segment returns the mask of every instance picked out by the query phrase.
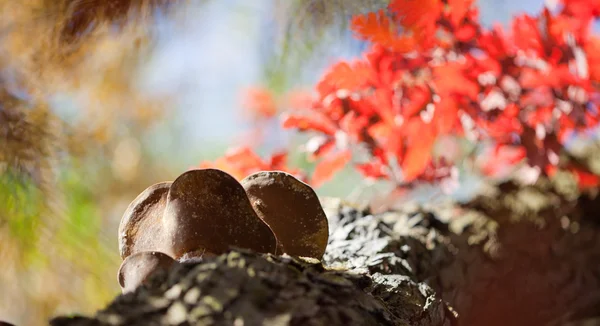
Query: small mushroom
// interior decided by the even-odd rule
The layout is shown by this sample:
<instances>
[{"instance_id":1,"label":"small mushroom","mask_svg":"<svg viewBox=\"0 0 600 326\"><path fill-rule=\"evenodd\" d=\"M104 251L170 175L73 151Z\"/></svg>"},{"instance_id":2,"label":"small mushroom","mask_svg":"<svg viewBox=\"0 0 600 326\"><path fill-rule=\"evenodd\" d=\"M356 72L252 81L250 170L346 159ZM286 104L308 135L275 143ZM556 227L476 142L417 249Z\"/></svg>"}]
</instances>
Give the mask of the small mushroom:
<instances>
[{"instance_id":1,"label":"small mushroom","mask_svg":"<svg viewBox=\"0 0 600 326\"><path fill-rule=\"evenodd\" d=\"M251 175L245 178L241 183L250 199L252 205L259 217L269 225L277 237L278 245L278 253L283 252L293 256L300 256L321 259L326 249L328 238L328 222L317 195L311 187L287 173L276 171L267 172L263 171Z\"/></svg>"},{"instance_id":2,"label":"small mushroom","mask_svg":"<svg viewBox=\"0 0 600 326\"><path fill-rule=\"evenodd\" d=\"M138 252L127 257L122 263L118 272L118 279L123 293L134 291L137 287L146 282L150 275L159 269L167 270L177 263L174 259L166 254L156 251L148 251L146 252Z\"/></svg>"},{"instance_id":3,"label":"small mushroom","mask_svg":"<svg viewBox=\"0 0 600 326\"><path fill-rule=\"evenodd\" d=\"M162 225L162 218L167 199L168 193L172 182L163 182L152 185L142 192L127 208L121 220L119 227L119 249L121 258L124 259L137 252L158 250L156 251L168 252L163 236Z\"/></svg>"},{"instance_id":4,"label":"small mushroom","mask_svg":"<svg viewBox=\"0 0 600 326\"><path fill-rule=\"evenodd\" d=\"M165 238L170 250L167 252L177 259L190 252L206 252L214 254L220 254L228 250L232 246L248 249L263 253L276 253L276 238L270 228L256 214L241 184L230 175L218 169L197 169L188 171L179 176L171 185L162 221Z\"/></svg>"}]
</instances>

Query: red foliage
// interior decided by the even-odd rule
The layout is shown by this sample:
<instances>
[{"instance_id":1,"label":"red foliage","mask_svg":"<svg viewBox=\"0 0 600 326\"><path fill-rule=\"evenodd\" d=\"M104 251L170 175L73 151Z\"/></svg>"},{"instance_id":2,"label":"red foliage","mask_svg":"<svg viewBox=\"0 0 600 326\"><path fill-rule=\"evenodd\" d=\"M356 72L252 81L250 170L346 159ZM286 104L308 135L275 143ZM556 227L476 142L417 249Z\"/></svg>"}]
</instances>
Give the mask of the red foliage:
<instances>
[{"instance_id":1,"label":"red foliage","mask_svg":"<svg viewBox=\"0 0 600 326\"><path fill-rule=\"evenodd\" d=\"M245 112L249 112L255 116L261 118L269 118L275 116L277 112L277 106L274 98L272 93L268 89L260 87L252 87L245 90L243 96L242 102L242 106L245 110Z\"/></svg>"},{"instance_id":2,"label":"red foliage","mask_svg":"<svg viewBox=\"0 0 600 326\"><path fill-rule=\"evenodd\" d=\"M213 162L207 161L201 163L199 168L216 168L224 171L230 174L238 180L242 180L247 176L253 173L265 170L268 171L282 171L287 172L295 176L301 180L306 181L306 176L300 170L287 167L287 152L281 152L273 154L268 160L264 160L248 147L241 147L229 150L224 156Z\"/></svg>"},{"instance_id":3,"label":"red foliage","mask_svg":"<svg viewBox=\"0 0 600 326\"><path fill-rule=\"evenodd\" d=\"M559 154L563 151L568 135L588 130L599 125L600 39L591 33L591 24L600 14L600 0L563 0L558 10L543 9L536 17L524 14L514 18L509 32L498 26L488 30L480 25L477 10L472 0L392 0L386 10L354 16L350 25L357 38L369 41L371 46L362 59L351 62L342 61L330 67L316 86L317 95L311 103L302 97L302 109L298 108L284 117L282 126L319 134L307 146L312 156L320 161L312 179L319 185L351 160L348 148L367 148L368 160L353 164L367 178L388 179L402 186L419 182L434 182L457 176L451 162L444 158L436 159L433 155L434 144L443 135L466 137L474 141L490 141L495 144L482 171L490 175L496 174L501 164L514 165L523 161L547 175L555 173L559 166L575 174L582 186L598 186L599 179L583 167L559 164Z\"/></svg>"},{"instance_id":4,"label":"red foliage","mask_svg":"<svg viewBox=\"0 0 600 326\"><path fill-rule=\"evenodd\" d=\"M347 151L342 151L329 156L318 164L317 165L310 181L313 186L317 187L321 185L332 178L334 174L344 168L351 159L351 152L346 150Z\"/></svg>"},{"instance_id":5,"label":"red foliage","mask_svg":"<svg viewBox=\"0 0 600 326\"><path fill-rule=\"evenodd\" d=\"M598 83L600 79L600 40L590 33L590 21L600 13L600 1L565 0L562 9L555 13L545 8L538 16L521 15L514 19L510 34L498 27L488 30L479 25L477 9L471 0L395 0L390 3L388 10L353 17L351 27L357 37L371 42L372 46L361 61L336 63L323 77L317 87L318 95L308 112L319 115L318 123L286 119L284 125L302 130L321 130L323 144L332 144L342 133L351 145L366 145L370 154L369 161L355 165L366 177L391 179L399 184L422 181L432 182L448 177L448 162L441 163L433 158L432 149L437 139L446 134L461 136L469 133L475 136L475 141L493 140L497 149L491 152L490 165L482 167L484 173L494 174L501 163L513 165L525 159L528 164L539 167L546 174L558 166L558 155L565 145L566 135L595 127L598 123ZM599 183L587 170L568 167L586 185ZM397 179L391 157L402 170L402 180Z\"/></svg>"}]
</instances>

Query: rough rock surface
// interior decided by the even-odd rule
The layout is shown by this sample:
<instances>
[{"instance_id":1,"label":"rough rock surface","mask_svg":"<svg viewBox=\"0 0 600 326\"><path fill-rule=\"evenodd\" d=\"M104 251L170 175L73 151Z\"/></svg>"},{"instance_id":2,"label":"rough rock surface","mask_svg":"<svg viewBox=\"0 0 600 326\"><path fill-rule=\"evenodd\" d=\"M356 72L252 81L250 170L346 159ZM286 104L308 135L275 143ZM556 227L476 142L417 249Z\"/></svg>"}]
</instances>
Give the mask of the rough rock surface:
<instances>
[{"instance_id":1,"label":"rough rock surface","mask_svg":"<svg viewBox=\"0 0 600 326\"><path fill-rule=\"evenodd\" d=\"M451 203L429 207L408 206L376 215L335 200L323 202L330 224L330 237L323 264L238 251L176 268L168 275L157 274L149 286L140 288L134 293L121 296L94 317L61 317L53 320L51 325L256 325L485 325L598 325L592 321L600 314L600 200L592 195L581 194L558 179L525 186L509 182L491 188L465 205Z\"/></svg>"},{"instance_id":2,"label":"rough rock surface","mask_svg":"<svg viewBox=\"0 0 600 326\"><path fill-rule=\"evenodd\" d=\"M459 315L458 325L567 325L575 325L577 321L600 316L600 198L593 194L579 193L563 175L552 180L543 179L533 185L523 185L510 181L488 189L467 204L447 203L423 207L406 205L397 210L375 215L357 211L343 205L333 209L340 214L330 214L330 222L335 225L324 260L326 265L343 267L370 273L411 275L413 282L429 284ZM591 321L587 325L600 325Z\"/></svg>"},{"instance_id":3,"label":"rough rock surface","mask_svg":"<svg viewBox=\"0 0 600 326\"><path fill-rule=\"evenodd\" d=\"M364 275L325 269L321 263L268 255L260 256L246 251L233 251L202 262L186 264L172 270L170 274L155 274L149 286L140 288L134 293L119 296L112 304L94 318L76 317L63 317L52 320L52 325L285 325L450 325L451 314L428 286L412 282L409 277L376 275L372 279Z\"/></svg>"},{"instance_id":4,"label":"rough rock surface","mask_svg":"<svg viewBox=\"0 0 600 326\"><path fill-rule=\"evenodd\" d=\"M382 264L381 269L366 273L364 267L382 261L386 255L375 256L370 260L356 259L344 264L323 265L319 262L285 256L259 255L250 252L235 250L217 257L188 263L174 269L168 275L160 272L153 277L149 285L138 288L135 292L119 296L105 309L92 318L78 316L54 318L52 325L256 325L437 325L451 326L455 321L455 315L427 284L417 282L410 269L388 270ZM329 201L330 220L333 232L329 245L330 251L326 256L336 255L346 243L344 231L349 227L342 222L348 219L367 226L373 216L363 217L360 211L344 206L347 210L339 210L336 201ZM379 234L376 225L367 232L372 235ZM374 250L379 249L377 242L373 242L369 247ZM368 238L356 238L357 245ZM337 215L332 209L342 213Z\"/></svg>"}]
</instances>

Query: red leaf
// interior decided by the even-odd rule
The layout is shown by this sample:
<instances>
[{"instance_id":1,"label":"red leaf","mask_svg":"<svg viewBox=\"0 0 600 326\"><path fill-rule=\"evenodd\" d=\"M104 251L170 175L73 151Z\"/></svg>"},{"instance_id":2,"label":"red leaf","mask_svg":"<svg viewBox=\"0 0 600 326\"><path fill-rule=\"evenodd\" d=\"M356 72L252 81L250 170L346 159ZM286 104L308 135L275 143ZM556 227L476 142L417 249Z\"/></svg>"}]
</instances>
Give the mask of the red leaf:
<instances>
[{"instance_id":1,"label":"red leaf","mask_svg":"<svg viewBox=\"0 0 600 326\"><path fill-rule=\"evenodd\" d=\"M325 155L335 149L336 145L335 137L321 135L317 135L310 138L304 146L305 151L309 154L308 160L313 161L320 157Z\"/></svg>"},{"instance_id":2,"label":"red leaf","mask_svg":"<svg viewBox=\"0 0 600 326\"><path fill-rule=\"evenodd\" d=\"M441 135L448 133L452 131L458 119L458 106L456 102L453 98L449 97L443 97L435 106L435 112L433 120L437 129L437 133Z\"/></svg>"},{"instance_id":3,"label":"red leaf","mask_svg":"<svg viewBox=\"0 0 600 326\"><path fill-rule=\"evenodd\" d=\"M454 35L456 39L462 42L468 42L472 40L476 37L478 31L477 26L475 26L471 24L465 24L456 29Z\"/></svg>"},{"instance_id":4,"label":"red leaf","mask_svg":"<svg viewBox=\"0 0 600 326\"><path fill-rule=\"evenodd\" d=\"M520 146L497 144L489 154L489 157L482 164L481 170L484 175L494 177L498 177L502 176L506 169L515 165L523 160L526 156L526 151L524 147Z\"/></svg>"},{"instance_id":5,"label":"red leaf","mask_svg":"<svg viewBox=\"0 0 600 326\"><path fill-rule=\"evenodd\" d=\"M448 4L450 8L450 20L455 26L459 26L462 21L469 10L474 0L448 0Z\"/></svg>"},{"instance_id":6,"label":"red leaf","mask_svg":"<svg viewBox=\"0 0 600 326\"><path fill-rule=\"evenodd\" d=\"M486 73L491 73L494 77L499 78L502 73L502 66L498 60L489 56L482 58L478 58L473 61L475 65L471 71L471 75L480 75Z\"/></svg>"},{"instance_id":7,"label":"red leaf","mask_svg":"<svg viewBox=\"0 0 600 326\"><path fill-rule=\"evenodd\" d=\"M287 152L283 152L275 153L270 157L269 162L264 161L248 147L242 147L229 150L223 157L211 162L205 161L200 164L200 168L214 168L222 170L230 174L238 180L241 180L250 174L260 171L270 171L274 170L283 171L292 174L302 181L306 181L306 177L299 169L291 169L286 166Z\"/></svg>"},{"instance_id":8,"label":"red leaf","mask_svg":"<svg viewBox=\"0 0 600 326\"><path fill-rule=\"evenodd\" d=\"M270 165L271 169L278 170L284 170L287 163L287 156L288 156L287 152L283 151L282 152L276 153L271 156L270 161Z\"/></svg>"},{"instance_id":9,"label":"red leaf","mask_svg":"<svg viewBox=\"0 0 600 326\"><path fill-rule=\"evenodd\" d=\"M477 100L477 96L480 91L479 85L474 80L467 78L465 70L466 66L463 64L455 62L450 62L433 68L435 79L435 86L438 93L441 97L452 95L454 94L467 96L472 100Z\"/></svg>"},{"instance_id":10,"label":"red leaf","mask_svg":"<svg viewBox=\"0 0 600 326\"><path fill-rule=\"evenodd\" d=\"M404 142L405 138L404 134L407 132L403 129L407 127L411 124L406 124L402 126L391 126L390 132L385 143L385 150L393 155L398 161L402 160L405 151L404 146Z\"/></svg>"},{"instance_id":11,"label":"red leaf","mask_svg":"<svg viewBox=\"0 0 600 326\"><path fill-rule=\"evenodd\" d=\"M294 90L287 93L286 98L286 106L293 110L297 110L308 109L312 108L314 103L314 99L311 93L307 91L299 90Z\"/></svg>"},{"instance_id":12,"label":"red leaf","mask_svg":"<svg viewBox=\"0 0 600 326\"><path fill-rule=\"evenodd\" d=\"M513 46L505 35L503 30L500 25L495 25L491 32L483 31L479 39L479 43L482 49L486 51L488 55L495 59L502 60L506 57L513 54Z\"/></svg>"},{"instance_id":13,"label":"red leaf","mask_svg":"<svg viewBox=\"0 0 600 326\"><path fill-rule=\"evenodd\" d=\"M565 7L565 12L578 18L584 20L588 19L593 16L600 16L600 0L561 0Z\"/></svg>"},{"instance_id":14,"label":"red leaf","mask_svg":"<svg viewBox=\"0 0 600 326\"><path fill-rule=\"evenodd\" d=\"M395 31L395 27L391 25L389 19L383 10L379 10L378 12L372 12L362 15L357 15L352 18L350 29L355 32L356 37L368 41L379 44L398 52L408 52L414 49L414 41L411 37L405 36L401 36Z\"/></svg>"},{"instance_id":15,"label":"red leaf","mask_svg":"<svg viewBox=\"0 0 600 326\"><path fill-rule=\"evenodd\" d=\"M317 90L322 98L338 90L343 89L351 91L356 91L365 86L373 79L375 78L375 73L368 64L369 63L359 61L353 64L346 62L340 62L332 66L321 79L317 86Z\"/></svg>"},{"instance_id":16,"label":"red leaf","mask_svg":"<svg viewBox=\"0 0 600 326\"><path fill-rule=\"evenodd\" d=\"M524 14L514 19L512 29L513 27L513 35L515 35L515 43L522 51L532 51L539 57L544 57L544 48L541 35L538 26L538 20L528 15Z\"/></svg>"},{"instance_id":17,"label":"red leaf","mask_svg":"<svg viewBox=\"0 0 600 326\"><path fill-rule=\"evenodd\" d=\"M589 76L590 80L596 81L600 81L600 38L596 37L591 37L585 46L585 51L587 55L589 70Z\"/></svg>"},{"instance_id":18,"label":"red leaf","mask_svg":"<svg viewBox=\"0 0 600 326\"><path fill-rule=\"evenodd\" d=\"M345 151L339 152L330 156L318 163L315 169L311 179L311 184L315 187L319 187L325 182L330 180L333 176L337 172L344 168L351 158L351 152L349 150Z\"/></svg>"},{"instance_id":19,"label":"red leaf","mask_svg":"<svg viewBox=\"0 0 600 326\"><path fill-rule=\"evenodd\" d=\"M583 189L587 188L596 187L600 184L600 178L599 176L589 172L583 171L579 169L571 169L571 172L573 172L577 178L579 187Z\"/></svg>"},{"instance_id":20,"label":"red leaf","mask_svg":"<svg viewBox=\"0 0 600 326\"><path fill-rule=\"evenodd\" d=\"M388 8L397 15L396 21L406 30L414 34L420 46L427 48L434 37L437 21L442 12L443 4L441 0L394 0L389 4Z\"/></svg>"},{"instance_id":21,"label":"red leaf","mask_svg":"<svg viewBox=\"0 0 600 326\"><path fill-rule=\"evenodd\" d=\"M344 131L354 139L359 140L361 139L361 135L363 130L367 127L369 123L368 121L368 117L363 115L357 115L356 112L351 111L343 117L340 121L340 128Z\"/></svg>"},{"instance_id":22,"label":"red leaf","mask_svg":"<svg viewBox=\"0 0 600 326\"><path fill-rule=\"evenodd\" d=\"M436 139L436 135L430 124L422 123L419 133L411 133L410 142L407 146L405 155L401 163L402 170L404 181L409 182L417 178L420 174L424 172L432 157L432 149Z\"/></svg>"},{"instance_id":23,"label":"red leaf","mask_svg":"<svg viewBox=\"0 0 600 326\"><path fill-rule=\"evenodd\" d=\"M254 114L255 116L269 118L274 116L277 111L277 107L274 99L272 93L268 89L259 87L254 87L245 89L242 102L242 107Z\"/></svg>"},{"instance_id":24,"label":"red leaf","mask_svg":"<svg viewBox=\"0 0 600 326\"><path fill-rule=\"evenodd\" d=\"M310 116L306 115L296 115L292 114L283 116L283 128L296 128L302 131L312 130L317 131L329 135L334 135L337 129L334 123L333 123L326 117L314 113Z\"/></svg>"},{"instance_id":25,"label":"red leaf","mask_svg":"<svg viewBox=\"0 0 600 326\"><path fill-rule=\"evenodd\" d=\"M428 87L422 85L407 89L407 96L411 101L402 107L402 115L406 118L411 117L415 114L422 110L431 100L431 93Z\"/></svg>"},{"instance_id":26,"label":"red leaf","mask_svg":"<svg viewBox=\"0 0 600 326\"><path fill-rule=\"evenodd\" d=\"M394 110L392 100L394 96L393 92L387 89L380 88L376 90L373 98L371 99L372 101L370 104L374 107L373 110L377 112L380 118L386 123L393 126L396 113Z\"/></svg>"},{"instance_id":27,"label":"red leaf","mask_svg":"<svg viewBox=\"0 0 600 326\"><path fill-rule=\"evenodd\" d=\"M230 162L240 167L245 170L254 168L259 169L267 169L267 164L255 153L251 149L247 147L242 147L240 148L234 148L227 151L225 155L225 159Z\"/></svg>"},{"instance_id":28,"label":"red leaf","mask_svg":"<svg viewBox=\"0 0 600 326\"><path fill-rule=\"evenodd\" d=\"M208 161L204 161L200 163L199 168L204 169L210 168L214 169L218 169L223 171L231 175L237 180L241 180L248 175L243 170L238 167L231 164L226 158L223 157L218 159L213 162Z\"/></svg>"},{"instance_id":29,"label":"red leaf","mask_svg":"<svg viewBox=\"0 0 600 326\"><path fill-rule=\"evenodd\" d=\"M578 182L578 185L580 189L592 188L600 186L600 176L573 166L572 165L565 168L567 170L574 174ZM551 177L555 175L559 170L559 168L555 166L548 164L545 169L547 175Z\"/></svg>"},{"instance_id":30,"label":"red leaf","mask_svg":"<svg viewBox=\"0 0 600 326\"><path fill-rule=\"evenodd\" d=\"M377 161L369 162L362 164L357 164L355 167L359 172L367 178L371 178L378 179L383 178L388 179L388 174L386 171L386 166Z\"/></svg>"}]
</instances>

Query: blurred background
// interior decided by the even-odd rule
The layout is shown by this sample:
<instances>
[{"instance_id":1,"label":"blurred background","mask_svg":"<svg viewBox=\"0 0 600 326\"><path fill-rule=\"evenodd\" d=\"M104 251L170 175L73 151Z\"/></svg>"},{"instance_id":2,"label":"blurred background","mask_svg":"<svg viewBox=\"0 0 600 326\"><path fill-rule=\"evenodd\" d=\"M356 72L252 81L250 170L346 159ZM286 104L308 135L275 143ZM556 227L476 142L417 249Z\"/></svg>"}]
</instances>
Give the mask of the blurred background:
<instances>
[{"instance_id":1,"label":"blurred background","mask_svg":"<svg viewBox=\"0 0 600 326\"><path fill-rule=\"evenodd\" d=\"M231 146L250 145L262 156L283 148L292 149L289 165L309 170L313 166L297 148L306 138L280 130L278 118L261 122L262 135L256 135L256 122L243 109L243 92L252 87L265 87L278 96L292 90L310 90L326 67L338 60L360 56L366 45L352 38L344 25L352 14L385 7L386 1L308 1L260 0L180 1L167 12L157 12L136 27L125 27L117 32L110 25L93 31L84 45L72 43L54 43L44 36L52 30L49 26L61 8L49 6L47 1L23 1L17 5L11 1L0 0L0 50L0 238L0 319L19 325L43 325L48 318L57 314L93 313L120 292L116 277L120 261L117 249L117 227L124 209L140 192L153 183L173 179L188 169L223 155ZM478 2L483 25L508 24L512 15L520 12L535 13L545 4L539 0L491 0ZM360 200L377 195L377 185L355 192L360 177L348 169L317 190L318 194ZM457 196L465 198L476 189L477 181L467 175ZM424 189L421 194L432 194L431 189Z\"/></svg>"}]
</instances>

